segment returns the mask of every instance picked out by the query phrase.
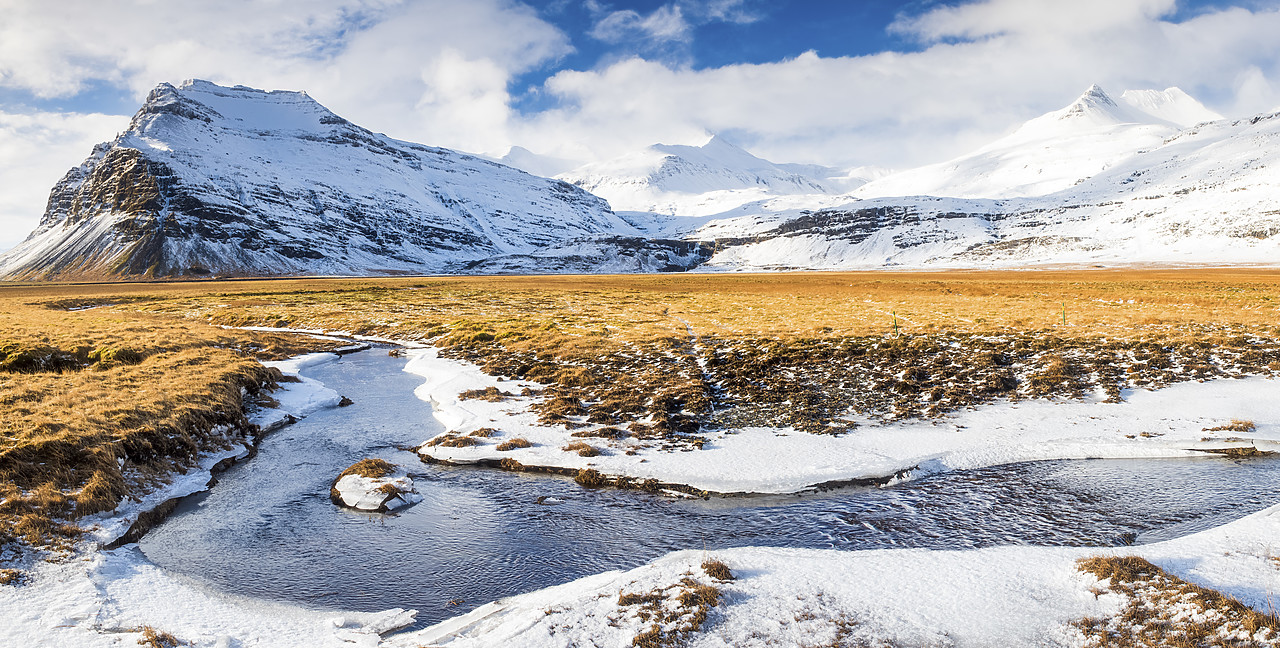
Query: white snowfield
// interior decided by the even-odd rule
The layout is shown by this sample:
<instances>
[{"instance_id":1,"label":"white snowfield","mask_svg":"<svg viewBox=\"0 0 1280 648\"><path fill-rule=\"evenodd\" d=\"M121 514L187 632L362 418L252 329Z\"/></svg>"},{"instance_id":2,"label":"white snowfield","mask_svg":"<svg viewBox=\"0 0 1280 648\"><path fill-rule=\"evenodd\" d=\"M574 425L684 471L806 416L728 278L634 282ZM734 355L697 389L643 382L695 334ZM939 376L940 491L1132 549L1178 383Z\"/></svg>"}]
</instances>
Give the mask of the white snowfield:
<instances>
[{"instance_id":1,"label":"white snowfield","mask_svg":"<svg viewBox=\"0 0 1280 648\"><path fill-rule=\"evenodd\" d=\"M967 155L948 161L892 175L857 188L852 195L863 198L923 195L966 198L1001 198L1039 196L1069 189L1081 181L1137 155L1141 151L1161 146L1165 139L1199 123L1223 119L1177 88L1160 91L1128 91L1116 102L1095 84L1068 107L1030 120L1010 134Z\"/></svg>"},{"instance_id":2,"label":"white snowfield","mask_svg":"<svg viewBox=\"0 0 1280 648\"><path fill-rule=\"evenodd\" d=\"M940 419L882 423L866 420L853 432L842 436L815 435L786 428L745 428L710 432L703 450L669 451L632 439L573 438L567 428L542 426L527 408L536 397L513 397L497 402L458 399L461 391L491 387L518 395L524 386L541 387L526 381L499 381L471 363L439 357L435 349L415 351L405 370L427 379L416 391L418 397L432 404L433 414L449 433L464 435L479 428L495 428L501 432L470 447L422 446L418 452L435 458L462 463L511 458L526 465L595 469L607 475L621 475L683 485L717 493L790 493L828 482L889 478L907 471L913 476L948 470L969 469L1031 460L1205 456L1203 451L1237 446L1280 451L1280 381L1264 378L1179 383L1157 391L1126 390L1123 403L1106 403L1102 393L1082 401L1058 400L1005 401L956 412ZM1257 428L1243 441L1208 440L1232 438L1233 434L1205 431L1235 419L1252 420ZM586 441L602 451L600 456L584 457L561 449L574 441ZM497 451L498 443L521 437L534 444L530 448Z\"/></svg>"},{"instance_id":3,"label":"white snowfield","mask_svg":"<svg viewBox=\"0 0 1280 648\"><path fill-rule=\"evenodd\" d=\"M678 583L687 576L714 585L699 566L708 558L719 559L731 569L737 580L716 584L722 590L721 603L711 610L701 631L691 635L685 646L697 648L833 645L843 631L843 645L881 645L971 647L1012 646L1084 646L1084 636L1069 623L1085 618L1118 615L1125 600L1113 593L1093 594L1100 582L1076 569L1076 560L1097 555L1137 555L1190 582L1225 592L1265 612L1270 594L1280 590L1280 571L1272 561L1278 553L1274 538L1280 537L1280 509L1278 505L1224 526L1170 541L1128 548L999 547L957 551L911 549L852 551L757 548L676 552L634 570L609 572L528 594L503 599L421 631L392 637L386 644L400 648L419 646L565 648L576 646L625 647L651 624L637 619L635 607L619 607L619 594L641 594Z\"/></svg>"}]
</instances>

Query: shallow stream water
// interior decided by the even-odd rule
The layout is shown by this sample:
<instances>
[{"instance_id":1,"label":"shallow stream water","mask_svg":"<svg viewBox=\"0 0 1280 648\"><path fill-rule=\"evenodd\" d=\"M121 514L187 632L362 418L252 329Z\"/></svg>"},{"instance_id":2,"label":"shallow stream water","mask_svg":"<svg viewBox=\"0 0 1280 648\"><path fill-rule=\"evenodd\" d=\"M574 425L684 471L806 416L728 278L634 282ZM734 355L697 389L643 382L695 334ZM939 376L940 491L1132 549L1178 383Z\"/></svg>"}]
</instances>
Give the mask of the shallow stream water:
<instances>
[{"instance_id":1,"label":"shallow stream water","mask_svg":"<svg viewBox=\"0 0 1280 648\"><path fill-rule=\"evenodd\" d=\"M964 548L1009 544L1103 546L1164 540L1221 524L1280 501L1280 461L1221 459L1101 460L1036 462L930 476L885 488L847 489L822 494L678 501L632 491L587 491L566 478L425 465L398 447L416 445L440 431L428 405L412 396L422 379L402 371L404 361L375 348L305 372L355 401L353 406L320 412L266 437L257 457L226 472L211 491L188 498L167 521L143 537L141 549L154 563L236 593L327 608L368 611L398 607L419 609L418 628L456 615L493 600L609 570L637 566L673 550L757 546L857 549L897 547ZM328 499L332 476L365 456L378 456L408 468L425 500L395 516L359 514L337 508ZM550 505L536 503L541 495L564 501Z\"/></svg>"}]
</instances>

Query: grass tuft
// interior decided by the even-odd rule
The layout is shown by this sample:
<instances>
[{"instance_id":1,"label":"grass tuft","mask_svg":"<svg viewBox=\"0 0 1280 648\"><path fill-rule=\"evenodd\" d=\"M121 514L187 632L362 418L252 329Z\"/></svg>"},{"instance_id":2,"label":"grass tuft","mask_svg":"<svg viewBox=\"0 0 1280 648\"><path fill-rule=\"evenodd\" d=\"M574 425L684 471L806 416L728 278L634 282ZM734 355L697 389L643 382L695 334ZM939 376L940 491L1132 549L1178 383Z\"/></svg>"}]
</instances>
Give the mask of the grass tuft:
<instances>
[{"instance_id":1,"label":"grass tuft","mask_svg":"<svg viewBox=\"0 0 1280 648\"><path fill-rule=\"evenodd\" d=\"M526 439L518 437L503 442L497 445L496 450L501 451L507 451L532 447L533 444Z\"/></svg>"},{"instance_id":2,"label":"grass tuft","mask_svg":"<svg viewBox=\"0 0 1280 648\"><path fill-rule=\"evenodd\" d=\"M177 648L183 644L175 637L171 634L156 629L150 626L142 626L141 631L144 636L137 641L138 645L144 646L148 648Z\"/></svg>"},{"instance_id":3,"label":"grass tuft","mask_svg":"<svg viewBox=\"0 0 1280 648\"><path fill-rule=\"evenodd\" d=\"M601 451L593 446L583 442L573 442L561 448L565 452L573 452L583 457L593 457L601 455Z\"/></svg>"},{"instance_id":4,"label":"grass tuft","mask_svg":"<svg viewBox=\"0 0 1280 648\"><path fill-rule=\"evenodd\" d=\"M702 563L701 567L708 576L719 581L731 581L735 579L731 571L726 564L718 560L712 559L707 559Z\"/></svg>"},{"instance_id":5,"label":"grass tuft","mask_svg":"<svg viewBox=\"0 0 1280 648\"><path fill-rule=\"evenodd\" d=\"M341 472L338 476L339 481L343 477L350 475L356 475L362 477L375 479L385 477L394 473L396 469L394 465L382 459L374 458L365 458L353 464Z\"/></svg>"},{"instance_id":6,"label":"grass tuft","mask_svg":"<svg viewBox=\"0 0 1280 648\"><path fill-rule=\"evenodd\" d=\"M1074 624L1084 635L1090 647L1134 648L1224 646L1243 648L1271 647L1280 643L1280 619L1274 614L1264 614L1223 593L1190 583L1170 574L1138 556L1121 557L1095 557L1080 560L1077 565L1082 572L1089 573L1106 582L1109 590L1124 597L1125 604L1119 615L1108 619L1084 618Z\"/></svg>"},{"instance_id":7,"label":"grass tuft","mask_svg":"<svg viewBox=\"0 0 1280 648\"><path fill-rule=\"evenodd\" d=\"M593 469L584 468L577 471L574 478L575 482L586 488L601 488L609 484L609 480L598 471Z\"/></svg>"}]
</instances>

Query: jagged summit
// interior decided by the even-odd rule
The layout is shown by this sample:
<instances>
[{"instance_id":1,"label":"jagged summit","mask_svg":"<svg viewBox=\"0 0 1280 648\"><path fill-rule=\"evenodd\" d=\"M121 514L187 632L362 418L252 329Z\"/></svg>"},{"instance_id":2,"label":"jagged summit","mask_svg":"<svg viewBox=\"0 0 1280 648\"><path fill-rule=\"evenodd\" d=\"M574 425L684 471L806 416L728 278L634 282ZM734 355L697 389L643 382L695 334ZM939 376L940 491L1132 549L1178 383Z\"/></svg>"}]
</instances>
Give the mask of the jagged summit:
<instances>
[{"instance_id":1,"label":"jagged summit","mask_svg":"<svg viewBox=\"0 0 1280 648\"><path fill-rule=\"evenodd\" d=\"M500 254L529 253L574 237L635 233L602 200L564 182L539 177L455 151L394 140L355 125L329 111L305 93L222 86L194 79L179 86L157 85L119 138L98 146L84 163L70 171L53 189L44 217L28 239L0 257L0 278L57 278L142 276L419 273L445 271L454 266Z\"/></svg>"}]
</instances>

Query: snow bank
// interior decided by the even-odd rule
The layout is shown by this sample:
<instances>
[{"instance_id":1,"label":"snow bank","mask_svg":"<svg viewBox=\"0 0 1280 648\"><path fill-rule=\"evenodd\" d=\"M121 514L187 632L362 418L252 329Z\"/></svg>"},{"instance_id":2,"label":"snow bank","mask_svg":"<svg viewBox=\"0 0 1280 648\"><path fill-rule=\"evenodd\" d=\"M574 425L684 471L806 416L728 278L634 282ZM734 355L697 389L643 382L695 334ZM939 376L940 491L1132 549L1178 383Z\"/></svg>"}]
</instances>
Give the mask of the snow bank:
<instances>
[{"instance_id":1,"label":"snow bank","mask_svg":"<svg viewBox=\"0 0 1280 648\"><path fill-rule=\"evenodd\" d=\"M461 463L510 458L527 465L596 469L603 473L687 485L713 492L789 493L822 483L889 477L909 469L914 474L981 467L1032 460L1102 458L1194 457L1205 450L1236 446L1280 450L1280 381L1265 378L1231 379L1176 384L1156 391L1130 390L1123 393L1124 403L1106 403L1101 393L1081 401L1053 400L1004 401L958 412L936 420L916 420L884 424L868 421L845 436L812 435L787 428L730 429L708 433L710 441L699 451L663 451L634 440L573 439L566 428L539 426L536 415L527 411L534 398L518 396L524 387L541 387L526 381L499 381L469 362L440 358L436 350L416 351L405 369L427 379L414 393L432 404L434 414L448 432L462 435L487 426L500 431L470 447L422 446L421 455ZM1251 419L1258 427L1245 441L1218 441L1232 434L1205 431L1234 419ZM514 396L498 402L459 399L461 391L494 387ZM603 451L600 456L586 457L560 449L572 441L587 441ZM498 452L497 445L516 436L530 441L533 447Z\"/></svg>"},{"instance_id":2,"label":"snow bank","mask_svg":"<svg viewBox=\"0 0 1280 648\"><path fill-rule=\"evenodd\" d=\"M443 645L453 648L506 645L561 647L578 645L625 646L649 625L619 603L619 594L649 592L689 576L714 585L699 566L709 556L728 564L737 579L716 585L723 591L720 605L712 609L704 628L685 644L692 647L825 645L843 634L844 645L881 645L994 646L1079 646L1084 638L1069 623L1087 616L1100 617L1118 614L1124 600L1117 594L1092 592L1098 581L1076 569L1076 560L1093 555L1138 555L1187 580L1228 593L1263 611L1268 593L1280 589L1280 572L1273 564L1272 538L1280 537L1280 504L1231 524L1176 540L1132 548L1005 547L960 551L894 550L855 551L760 548L677 552L630 571L605 573L529 594L503 599L421 631L393 637L389 646Z\"/></svg>"},{"instance_id":3,"label":"snow bank","mask_svg":"<svg viewBox=\"0 0 1280 648\"><path fill-rule=\"evenodd\" d=\"M337 360L340 356L333 353L310 353L279 361L263 362L265 366L279 369L285 376L299 381L281 383L282 389L272 393L272 397L280 404L275 408L264 408L251 414L250 421L265 430L270 430L290 422L290 418L302 418L318 410L338 406L341 400L341 396L318 381L301 375L301 370Z\"/></svg>"},{"instance_id":4,"label":"snow bank","mask_svg":"<svg viewBox=\"0 0 1280 648\"><path fill-rule=\"evenodd\" d=\"M333 613L219 593L198 582L163 570L147 561L133 544L116 550L94 552L80 559L57 563L43 563L28 571L30 582L19 587L0 587L0 613L5 617L4 645L80 648L135 646L140 626L149 625L198 646L234 646L238 648L299 646L334 647L377 646L380 633L412 623L413 612L398 609L375 613Z\"/></svg>"}]
</instances>

